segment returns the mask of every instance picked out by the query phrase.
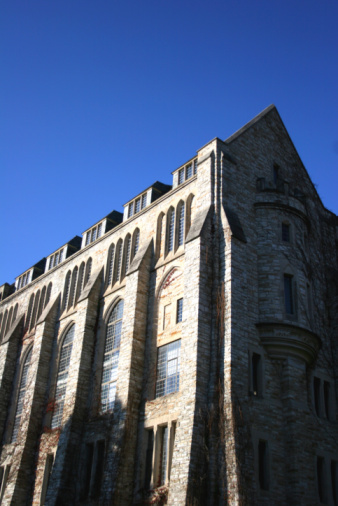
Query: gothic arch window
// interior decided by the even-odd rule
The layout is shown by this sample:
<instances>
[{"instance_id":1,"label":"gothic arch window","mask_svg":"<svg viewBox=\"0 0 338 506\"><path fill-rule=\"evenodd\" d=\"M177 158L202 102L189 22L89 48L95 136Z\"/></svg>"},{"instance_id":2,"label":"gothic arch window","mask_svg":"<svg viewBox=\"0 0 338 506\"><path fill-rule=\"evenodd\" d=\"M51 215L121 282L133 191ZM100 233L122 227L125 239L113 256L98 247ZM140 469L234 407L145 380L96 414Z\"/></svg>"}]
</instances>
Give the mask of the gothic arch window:
<instances>
[{"instance_id":1,"label":"gothic arch window","mask_svg":"<svg viewBox=\"0 0 338 506\"><path fill-rule=\"evenodd\" d=\"M72 276L70 292L69 305L69 307L72 307L74 305L75 301L75 297L77 282L78 271L78 267L76 266L73 271Z\"/></svg>"},{"instance_id":2,"label":"gothic arch window","mask_svg":"<svg viewBox=\"0 0 338 506\"><path fill-rule=\"evenodd\" d=\"M185 235L185 205L183 201L182 201L178 204L177 209L177 229L178 227L177 234L177 247L181 247L184 243Z\"/></svg>"},{"instance_id":3,"label":"gothic arch window","mask_svg":"<svg viewBox=\"0 0 338 506\"><path fill-rule=\"evenodd\" d=\"M193 194L190 194L188 198L187 197L186 208L186 228L185 235L187 235L189 231L194 217L195 207L195 198Z\"/></svg>"},{"instance_id":4,"label":"gothic arch window","mask_svg":"<svg viewBox=\"0 0 338 506\"><path fill-rule=\"evenodd\" d=\"M34 327L36 323L36 318L38 310L38 308L40 300L40 291L39 289L35 296L35 300L33 310L32 317L30 325L30 329L31 331Z\"/></svg>"},{"instance_id":5,"label":"gothic arch window","mask_svg":"<svg viewBox=\"0 0 338 506\"><path fill-rule=\"evenodd\" d=\"M115 246L113 243L110 247L108 255L107 272L107 286L109 286L112 284L114 268L115 254Z\"/></svg>"},{"instance_id":6,"label":"gothic arch window","mask_svg":"<svg viewBox=\"0 0 338 506\"><path fill-rule=\"evenodd\" d=\"M22 370L19 389L18 394L16 406L16 410L14 420L14 424L11 443L16 441L20 425L22 415L25 396L27 389L28 374L31 361L32 347L31 347L24 360Z\"/></svg>"},{"instance_id":7,"label":"gothic arch window","mask_svg":"<svg viewBox=\"0 0 338 506\"><path fill-rule=\"evenodd\" d=\"M137 253L139 248L140 238L140 231L138 228L134 231L133 235L132 246L132 252L131 261L132 261Z\"/></svg>"},{"instance_id":8,"label":"gothic arch window","mask_svg":"<svg viewBox=\"0 0 338 506\"><path fill-rule=\"evenodd\" d=\"M63 308L63 310L67 310L69 297L70 288L71 272L69 270L66 276L64 288Z\"/></svg>"},{"instance_id":9,"label":"gothic arch window","mask_svg":"<svg viewBox=\"0 0 338 506\"><path fill-rule=\"evenodd\" d=\"M85 264L83 261L80 267L78 281L77 295L77 299L79 298L82 292L83 288L84 278L85 268Z\"/></svg>"},{"instance_id":10,"label":"gothic arch window","mask_svg":"<svg viewBox=\"0 0 338 506\"><path fill-rule=\"evenodd\" d=\"M60 354L58 372L56 383L55 398L55 405L53 414L51 422L51 428L53 429L60 426L62 421L63 411L66 392L69 369L74 337L75 331L75 325L72 325L70 329L67 331L62 343Z\"/></svg>"},{"instance_id":11,"label":"gothic arch window","mask_svg":"<svg viewBox=\"0 0 338 506\"><path fill-rule=\"evenodd\" d=\"M1 333L0 338L2 338L5 334L5 329L7 324L8 310L6 310L4 314L3 321L1 329Z\"/></svg>"},{"instance_id":12,"label":"gothic arch window","mask_svg":"<svg viewBox=\"0 0 338 506\"><path fill-rule=\"evenodd\" d=\"M175 212L174 208L170 207L167 217L167 231L168 229L167 238L167 253L171 252L174 248L175 228Z\"/></svg>"},{"instance_id":13,"label":"gothic arch window","mask_svg":"<svg viewBox=\"0 0 338 506\"><path fill-rule=\"evenodd\" d=\"M1 313L0 316L0 338L1 340L2 332L2 323L3 313Z\"/></svg>"},{"instance_id":14,"label":"gothic arch window","mask_svg":"<svg viewBox=\"0 0 338 506\"><path fill-rule=\"evenodd\" d=\"M29 330L32 313L33 309L34 299L34 294L32 294L30 298L30 299L26 316L25 327L26 331L28 331Z\"/></svg>"},{"instance_id":15,"label":"gothic arch window","mask_svg":"<svg viewBox=\"0 0 338 506\"><path fill-rule=\"evenodd\" d=\"M87 262L86 269L84 284L84 286L86 286L90 279L92 267L92 258L89 258Z\"/></svg>"},{"instance_id":16,"label":"gothic arch window","mask_svg":"<svg viewBox=\"0 0 338 506\"><path fill-rule=\"evenodd\" d=\"M37 321L38 321L41 315L45 305L46 289L46 287L44 286L41 293L38 310L37 317Z\"/></svg>"},{"instance_id":17,"label":"gothic arch window","mask_svg":"<svg viewBox=\"0 0 338 506\"><path fill-rule=\"evenodd\" d=\"M114 307L109 318L107 325L105 341L101 387L101 411L105 412L114 408L118 367L120 348L120 344L122 332L122 322L124 301L120 300Z\"/></svg>"},{"instance_id":18,"label":"gothic arch window","mask_svg":"<svg viewBox=\"0 0 338 506\"><path fill-rule=\"evenodd\" d=\"M122 254L123 251L122 246L122 239L120 239L117 244L115 258L115 280L116 282L120 281L121 275Z\"/></svg>"},{"instance_id":19,"label":"gothic arch window","mask_svg":"<svg viewBox=\"0 0 338 506\"><path fill-rule=\"evenodd\" d=\"M123 278L127 273L129 268L131 255L131 238L130 234L128 234L125 239L124 243L123 268L123 276L120 277Z\"/></svg>"},{"instance_id":20,"label":"gothic arch window","mask_svg":"<svg viewBox=\"0 0 338 506\"><path fill-rule=\"evenodd\" d=\"M11 307L9 311L8 316L7 322L5 330L5 333L6 335L11 325L12 316L13 312L13 307Z\"/></svg>"},{"instance_id":21,"label":"gothic arch window","mask_svg":"<svg viewBox=\"0 0 338 506\"><path fill-rule=\"evenodd\" d=\"M18 303L17 303L14 309L12 323L12 325L15 321L17 316L18 308ZM1 322L0 324L1 326Z\"/></svg>"},{"instance_id":22,"label":"gothic arch window","mask_svg":"<svg viewBox=\"0 0 338 506\"><path fill-rule=\"evenodd\" d=\"M50 282L47 289L46 297L44 303L44 308L46 307L50 300L51 293L52 289L52 283Z\"/></svg>"},{"instance_id":23,"label":"gothic arch window","mask_svg":"<svg viewBox=\"0 0 338 506\"><path fill-rule=\"evenodd\" d=\"M159 258L164 255L165 235L165 216L163 212L158 216L157 222L157 226L156 245L156 254L157 258Z\"/></svg>"}]
</instances>

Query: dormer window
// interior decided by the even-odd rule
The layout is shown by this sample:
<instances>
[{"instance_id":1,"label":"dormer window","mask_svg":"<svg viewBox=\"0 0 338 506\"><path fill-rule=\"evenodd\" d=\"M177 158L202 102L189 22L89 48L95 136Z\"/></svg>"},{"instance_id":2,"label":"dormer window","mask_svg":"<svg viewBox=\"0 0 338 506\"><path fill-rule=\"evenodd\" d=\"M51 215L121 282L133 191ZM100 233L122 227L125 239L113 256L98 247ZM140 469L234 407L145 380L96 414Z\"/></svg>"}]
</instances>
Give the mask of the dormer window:
<instances>
[{"instance_id":1,"label":"dormer window","mask_svg":"<svg viewBox=\"0 0 338 506\"><path fill-rule=\"evenodd\" d=\"M86 246L93 242L97 239L102 235L102 222L101 222L86 233L86 237L85 246Z\"/></svg>"},{"instance_id":2,"label":"dormer window","mask_svg":"<svg viewBox=\"0 0 338 506\"><path fill-rule=\"evenodd\" d=\"M128 212L127 217L129 218L135 214L137 214L141 210L146 207L147 201L147 193L145 193L128 204Z\"/></svg>"},{"instance_id":3,"label":"dormer window","mask_svg":"<svg viewBox=\"0 0 338 506\"><path fill-rule=\"evenodd\" d=\"M64 254L64 250L63 248L57 252L50 257L49 260L48 270L49 270L61 263L63 260Z\"/></svg>"},{"instance_id":4,"label":"dormer window","mask_svg":"<svg viewBox=\"0 0 338 506\"><path fill-rule=\"evenodd\" d=\"M17 290L24 287L25 286L30 282L30 276L31 272L29 270L28 272L24 274L21 276L20 277L17 284Z\"/></svg>"},{"instance_id":5,"label":"dormer window","mask_svg":"<svg viewBox=\"0 0 338 506\"><path fill-rule=\"evenodd\" d=\"M197 157L196 159L191 162L190 162L178 170L178 185L182 184L183 183L189 179L194 175L197 173Z\"/></svg>"}]
</instances>

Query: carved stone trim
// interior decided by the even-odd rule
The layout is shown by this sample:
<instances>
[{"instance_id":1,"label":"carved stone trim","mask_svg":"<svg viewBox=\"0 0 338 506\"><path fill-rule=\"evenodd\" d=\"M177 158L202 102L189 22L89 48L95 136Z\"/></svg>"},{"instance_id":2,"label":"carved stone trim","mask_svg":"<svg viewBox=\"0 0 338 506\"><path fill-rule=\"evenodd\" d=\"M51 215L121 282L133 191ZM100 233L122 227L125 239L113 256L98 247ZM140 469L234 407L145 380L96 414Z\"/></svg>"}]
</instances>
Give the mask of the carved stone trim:
<instances>
[{"instance_id":1,"label":"carved stone trim","mask_svg":"<svg viewBox=\"0 0 338 506\"><path fill-rule=\"evenodd\" d=\"M284 359L290 356L302 359L309 365L316 359L319 350L321 346L321 340L316 334L305 328L295 325L273 322L260 322L256 324L259 332L261 342L267 351L271 358Z\"/></svg>"}]
</instances>

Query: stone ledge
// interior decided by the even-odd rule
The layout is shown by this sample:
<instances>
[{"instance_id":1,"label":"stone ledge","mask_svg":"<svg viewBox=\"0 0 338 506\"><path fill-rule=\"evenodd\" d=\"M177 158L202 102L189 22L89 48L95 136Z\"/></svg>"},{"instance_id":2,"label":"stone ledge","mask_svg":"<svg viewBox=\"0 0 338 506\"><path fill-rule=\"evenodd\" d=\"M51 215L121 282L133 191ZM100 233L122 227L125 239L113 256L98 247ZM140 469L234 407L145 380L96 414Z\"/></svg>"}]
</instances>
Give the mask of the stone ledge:
<instances>
[{"instance_id":1,"label":"stone ledge","mask_svg":"<svg viewBox=\"0 0 338 506\"><path fill-rule=\"evenodd\" d=\"M261 342L267 351L271 358L280 359L285 359L290 356L304 360L308 366L316 359L319 350L321 346L321 340L316 334L305 328L295 325L276 322L260 322L255 324L259 332Z\"/></svg>"}]
</instances>

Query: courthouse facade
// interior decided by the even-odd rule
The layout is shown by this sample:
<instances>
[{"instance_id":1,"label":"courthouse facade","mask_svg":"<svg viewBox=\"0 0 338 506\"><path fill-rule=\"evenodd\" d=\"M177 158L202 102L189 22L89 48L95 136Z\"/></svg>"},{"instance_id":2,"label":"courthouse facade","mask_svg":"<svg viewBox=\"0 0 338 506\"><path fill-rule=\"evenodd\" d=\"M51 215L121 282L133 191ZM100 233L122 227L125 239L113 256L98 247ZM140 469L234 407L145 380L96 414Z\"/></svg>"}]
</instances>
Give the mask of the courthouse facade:
<instances>
[{"instance_id":1,"label":"courthouse facade","mask_svg":"<svg viewBox=\"0 0 338 506\"><path fill-rule=\"evenodd\" d=\"M338 291L337 216L324 207L274 106L269 107L227 140L213 139L173 173L172 186L157 182L126 203L122 214L116 210L53 252L17 277L14 284L0 286L0 503L5 505L146 504L194 505L235 504L338 504L338 438L337 415Z\"/></svg>"}]
</instances>

